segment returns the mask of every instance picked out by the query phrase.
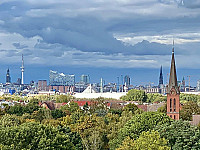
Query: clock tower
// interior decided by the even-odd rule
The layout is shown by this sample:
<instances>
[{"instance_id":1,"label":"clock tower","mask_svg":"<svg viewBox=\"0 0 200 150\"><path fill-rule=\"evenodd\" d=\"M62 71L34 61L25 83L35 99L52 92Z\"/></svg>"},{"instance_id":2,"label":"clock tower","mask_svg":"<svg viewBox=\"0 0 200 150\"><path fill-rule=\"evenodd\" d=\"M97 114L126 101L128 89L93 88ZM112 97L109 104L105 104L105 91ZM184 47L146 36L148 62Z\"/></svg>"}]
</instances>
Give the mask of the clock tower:
<instances>
[{"instance_id":1,"label":"clock tower","mask_svg":"<svg viewBox=\"0 0 200 150\"><path fill-rule=\"evenodd\" d=\"M169 83L167 87L167 115L170 117L175 120L179 120L180 104L180 92L177 81L176 67L175 65L174 48L174 43L173 41L172 56L171 63L170 74Z\"/></svg>"}]
</instances>

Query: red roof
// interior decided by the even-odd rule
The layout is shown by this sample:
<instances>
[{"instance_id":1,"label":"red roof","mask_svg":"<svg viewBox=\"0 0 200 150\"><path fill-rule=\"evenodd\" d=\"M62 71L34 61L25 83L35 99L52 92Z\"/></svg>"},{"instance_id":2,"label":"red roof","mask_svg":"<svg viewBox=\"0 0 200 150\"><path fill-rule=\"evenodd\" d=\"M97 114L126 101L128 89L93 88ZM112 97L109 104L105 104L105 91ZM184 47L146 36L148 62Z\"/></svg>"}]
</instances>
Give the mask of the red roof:
<instances>
[{"instance_id":1,"label":"red roof","mask_svg":"<svg viewBox=\"0 0 200 150\"><path fill-rule=\"evenodd\" d=\"M94 103L96 102L89 101L73 101L78 104L79 107L84 106L87 102L89 106L93 103ZM109 107L111 104L112 103L107 103L105 104Z\"/></svg>"}]
</instances>

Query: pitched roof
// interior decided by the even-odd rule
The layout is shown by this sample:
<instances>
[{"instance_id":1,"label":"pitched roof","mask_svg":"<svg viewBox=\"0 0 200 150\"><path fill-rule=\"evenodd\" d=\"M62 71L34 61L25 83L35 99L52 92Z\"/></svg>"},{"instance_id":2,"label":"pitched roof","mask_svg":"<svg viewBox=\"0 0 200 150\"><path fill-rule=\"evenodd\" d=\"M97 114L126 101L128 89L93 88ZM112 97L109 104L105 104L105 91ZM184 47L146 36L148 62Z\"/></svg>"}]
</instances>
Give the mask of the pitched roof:
<instances>
[{"instance_id":1,"label":"pitched roof","mask_svg":"<svg viewBox=\"0 0 200 150\"><path fill-rule=\"evenodd\" d=\"M42 103L41 102L40 106L44 105L42 104L46 105L47 108L51 110L54 110L55 108L54 102L50 101L46 101Z\"/></svg>"}]
</instances>

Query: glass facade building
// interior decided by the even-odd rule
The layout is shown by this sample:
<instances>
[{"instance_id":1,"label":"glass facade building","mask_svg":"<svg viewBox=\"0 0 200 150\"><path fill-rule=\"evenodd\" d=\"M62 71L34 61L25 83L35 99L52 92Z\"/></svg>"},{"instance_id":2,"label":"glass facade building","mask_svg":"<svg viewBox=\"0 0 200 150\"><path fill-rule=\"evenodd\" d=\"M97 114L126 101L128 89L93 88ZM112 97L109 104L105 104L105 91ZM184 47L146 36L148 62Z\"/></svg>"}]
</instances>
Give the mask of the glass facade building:
<instances>
[{"instance_id":1,"label":"glass facade building","mask_svg":"<svg viewBox=\"0 0 200 150\"><path fill-rule=\"evenodd\" d=\"M50 70L49 75L49 84L52 86L58 85L61 86L61 85L66 86L74 86L75 82L75 75L67 75L63 73L59 73L56 71L54 71Z\"/></svg>"},{"instance_id":2,"label":"glass facade building","mask_svg":"<svg viewBox=\"0 0 200 150\"><path fill-rule=\"evenodd\" d=\"M82 83L86 84L90 83L89 79L89 75L81 75L80 79L80 83Z\"/></svg>"}]
</instances>

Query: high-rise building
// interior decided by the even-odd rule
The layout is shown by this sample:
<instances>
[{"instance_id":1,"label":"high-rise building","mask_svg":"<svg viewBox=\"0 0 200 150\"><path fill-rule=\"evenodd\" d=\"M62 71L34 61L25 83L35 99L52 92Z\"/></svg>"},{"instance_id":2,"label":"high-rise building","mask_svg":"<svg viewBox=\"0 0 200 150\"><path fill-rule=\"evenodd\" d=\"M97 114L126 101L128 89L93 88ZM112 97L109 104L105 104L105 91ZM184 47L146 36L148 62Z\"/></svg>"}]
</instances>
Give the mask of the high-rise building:
<instances>
[{"instance_id":1,"label":"high-rise building","mask_svg":"<svg viewBox=\"0 0 200 150\"><path fill-rule=\"evenodd\" d=\"M130 86L130 78L127 74L124 78L124 85L129 86Z\"/></svg>"},{"instance_id":2,"label":"high-rise building","mask_svg":"<svg viewBox=\"0 0 200 150\"><path fill-rule=\"evenodd\" d=\"M49 75L49 84L52 86L59 86L61 85L65 86L63 85L70 86L74 86L75 82L75 75L66 75L63 73L59 73L56 71L54 71L50 70Z\"/></svg>"},{"instance_id":3,"label":"high-rise building","mask_svg":"<svg viewBox=\"0 0 200 150\"><path fill-rule=\"evenodd\" d=\"M47 91L48 90L47 81L48 80L39 80L38 83L38 90L41 91Z\"/></svg>"},{"instance_id":4,"label":"high-rise building","mask_svg":"<svg viewBox=\"0 0 200 150\"><path fill-rule=\"evenodd\" d=\"M162 66L161 66L160 71L159 82L159 86L160 88L163 84L163 79Z\"/></svg>"},{"instance_id":5,"label":"high-rise building","mask_svg":"<svg viewBox=\"0 0 200 150\"><path fill-rule=\"evenodd\" d=\"M185 91L185 85L186 87L185 82L185 78L183 76L182 83L182 87L181 89L184 93Z\"/></svg>"},{"instance_id":6,"label":"high-rise building","mask_svg":"<svg viewBox=\"0 0 200 150\"><path fill-rule=\"evenodd\" d=\"M18 78L17 80L17 84L20 85L21 85L21 78Z\"/></svg>"},{"instance_id":7,"label":"high-rise building","mask_svg":"<svg viewBox=\"0 0 200 150\"><path fill-rule=\"evenodd\" d=\"M11 83L11 79L9 71L9 69L7 69L6 79L6 83Z\"/></svg>"},{"instance_id":8,"label":"high-rise building","mask_svg":"<svg viewBox=\"0 0 200 150\"><path fill-rule=\"evenodd\" d=\"M22 66L20 67L21 69L21 84L24 84L24 64L23 53L22 55Z\"/></svg>"},{"instance_id":9,"label":"high-rise building","mask_svg":"<svg viewBox=\"0 0 200 150\"><path fill-rule=\"evenodd\" d=\"M90 82L89 75L81 75L80 79L80 83L87 84L91 83Z\"/></svg>"},{"instance_id":10,"label":"high-rise building","mask_svg":"<svg viewBox=\"0 0 200 150\"><path fill-rule=\"evenodd\" d=\"M197 83L196 91L200 91L200 80L198 80Z\"/></svg>"},{"instance_id":11,"label":"high-rise building","mask_svg":"<svg viewBox=\"0 0 200 150\"><path fill-rule=\"evenodd\" d=\"M180 92L177 81L177 77L176 70L174 54L174 45L173 43L172 56L171 64L170 75L169 84L167 88L167 115L173 119L175 120L179 120L180 103L180 99L179 101L180 96Z\"/></svg>"}]
</instances>

